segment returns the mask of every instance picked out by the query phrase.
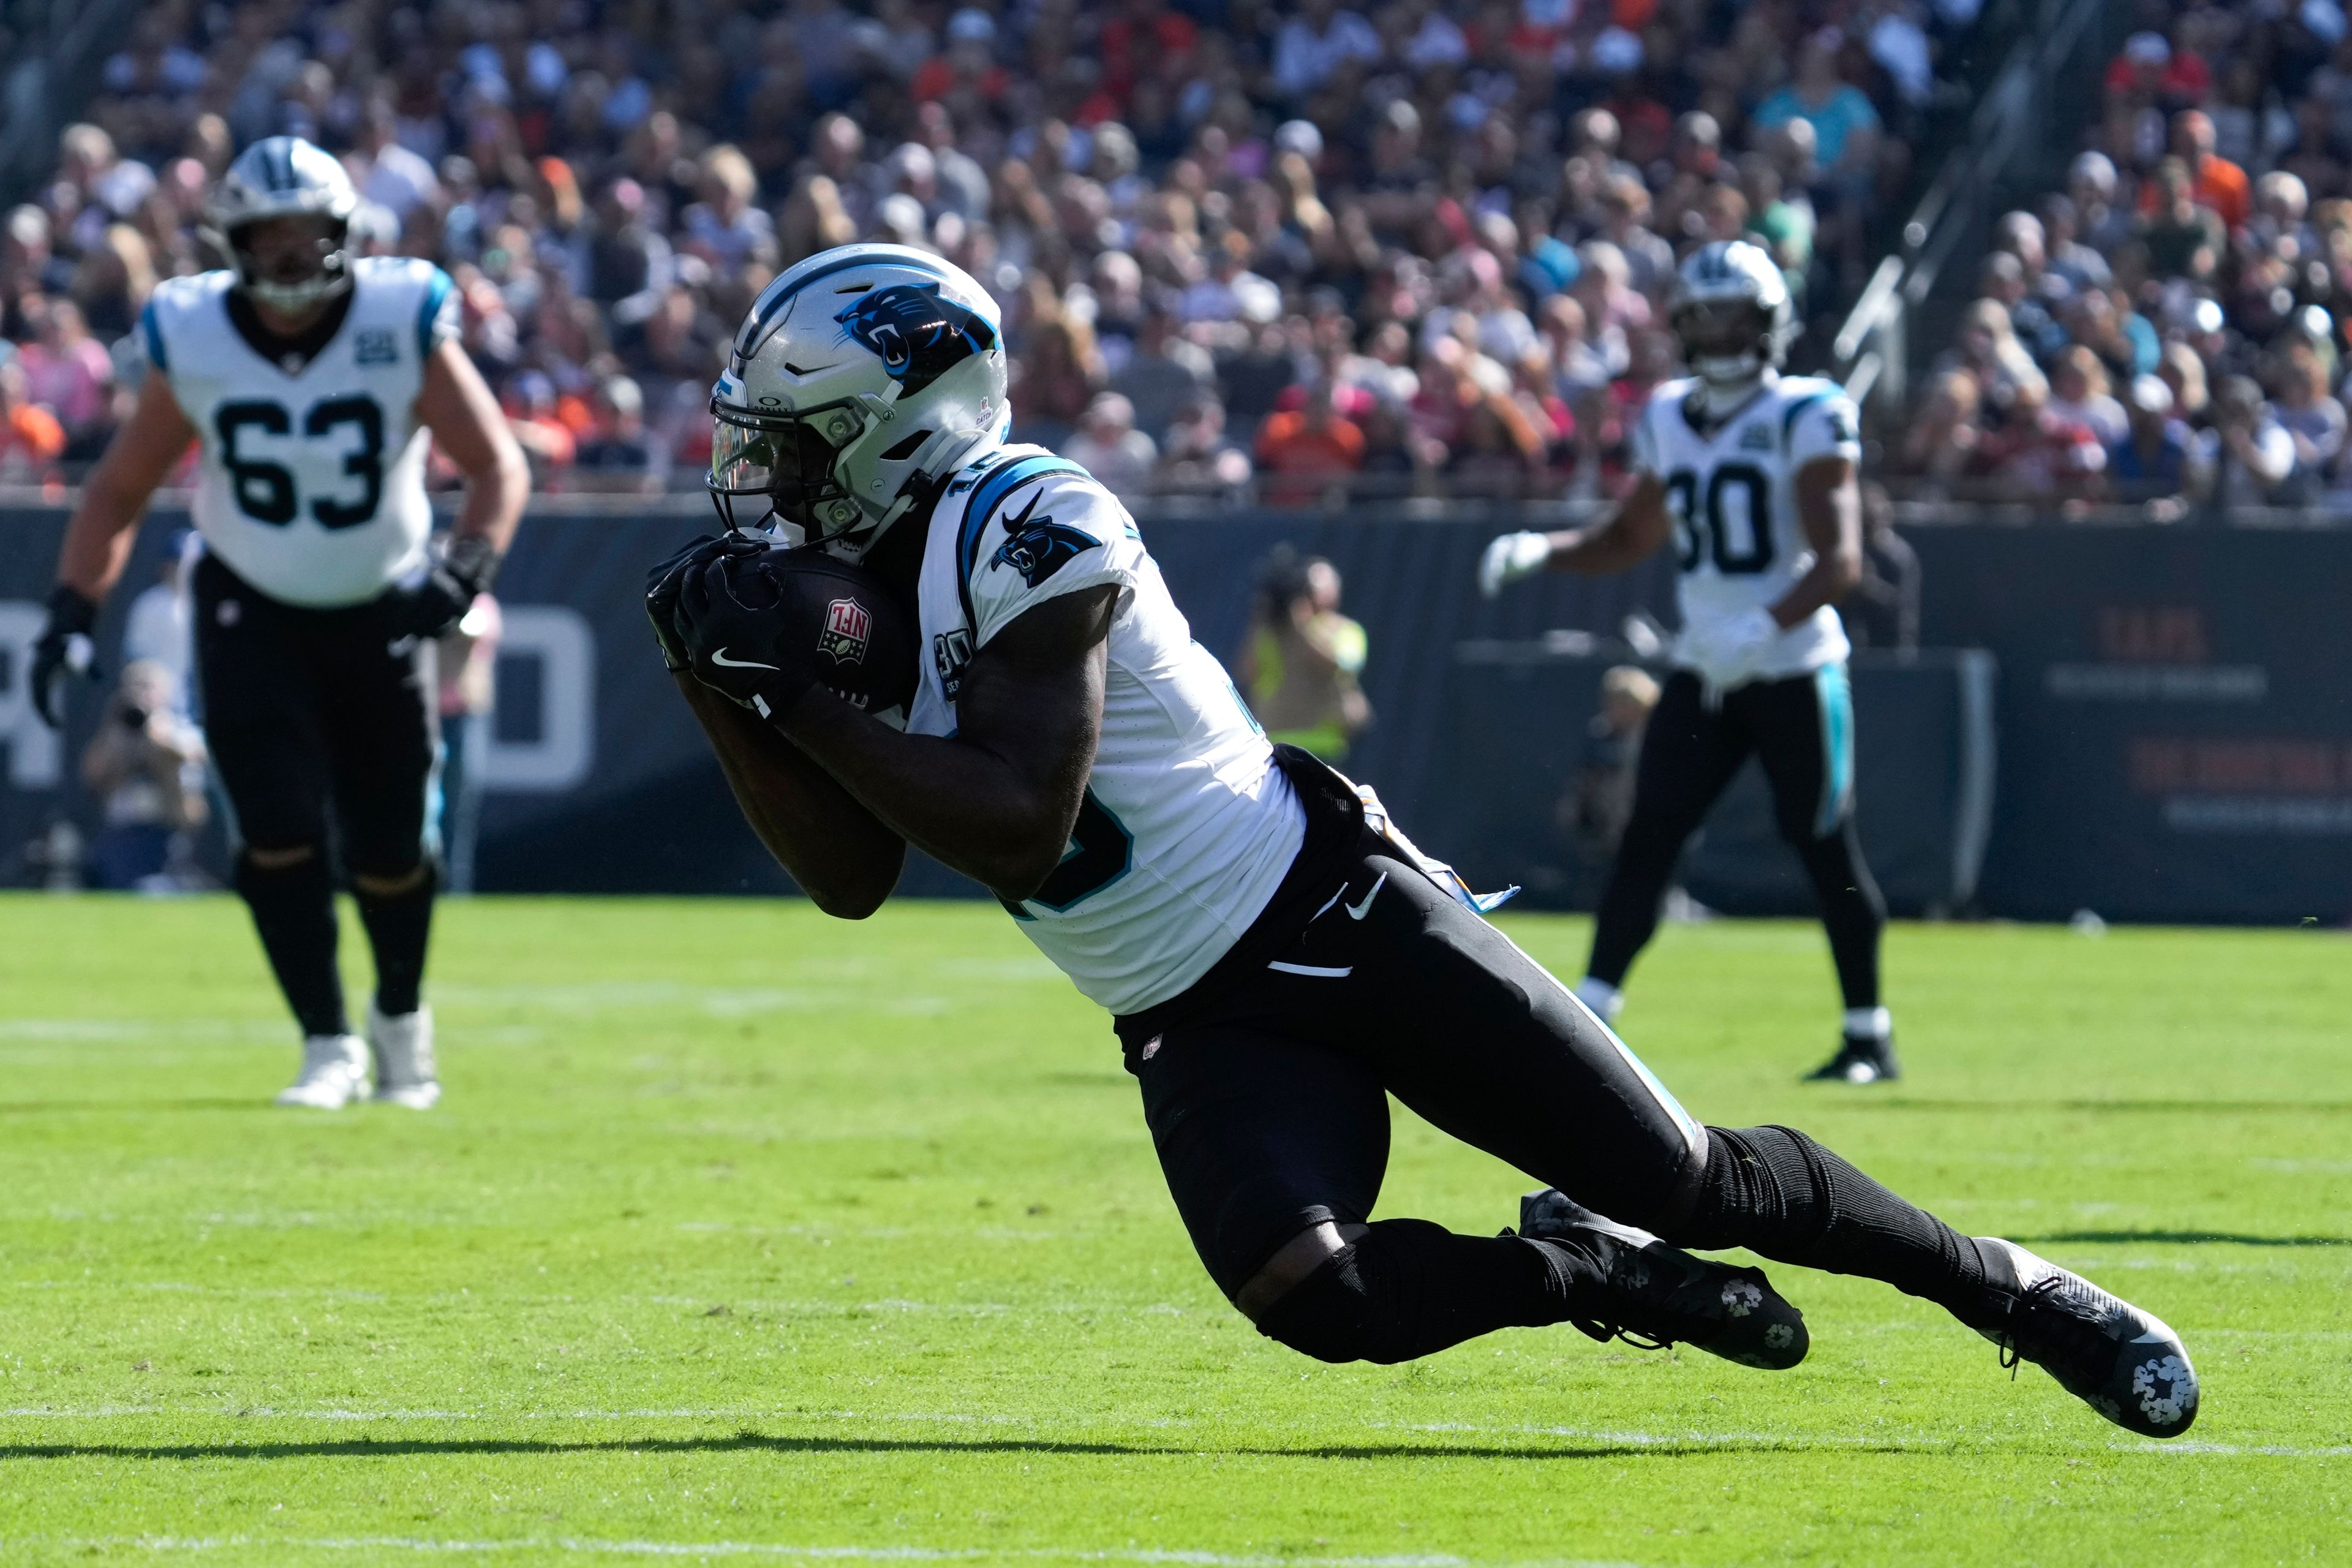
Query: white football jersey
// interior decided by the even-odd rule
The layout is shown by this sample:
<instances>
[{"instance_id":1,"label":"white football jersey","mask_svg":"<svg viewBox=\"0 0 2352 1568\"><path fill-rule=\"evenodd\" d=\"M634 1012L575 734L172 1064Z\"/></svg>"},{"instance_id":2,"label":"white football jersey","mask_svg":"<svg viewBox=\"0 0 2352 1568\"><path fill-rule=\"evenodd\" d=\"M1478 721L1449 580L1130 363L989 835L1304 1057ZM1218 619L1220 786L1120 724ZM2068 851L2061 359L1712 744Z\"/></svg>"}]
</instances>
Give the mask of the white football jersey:
<instances>
[{"instance_id":1,"label":"white football jersey","mask_svg":"<svg viewBox=\"0 0 2352 1568\"><path fill-rule=\"evenodd\" d=\"M1108 679L1100 736L1082 806L1066 857L1040 890L1012 910L1035 944L1087 995L1115 1014L1132 1014L1181 994L1226 953L1269 902L1304 843L1305 812L1223 668L1192 638L1127 510L1081 467L1033 445L992 447L955 474L932 514L919 591L920 634L929 654L908 727L917 734L952 735L963 671L973 655L1024 611L1056 596L1108 584L1119 589L1108 646Z\"/></svg>"},{"instance_id":2,"label":"white football jersey","mask_svg":"<svg viewBox=\"0 0 2352 1568\"><path fill-rule=\"evenodd\" d=\"M1813 564L1814 555L1798 516L1793 482L1796 472L1813 458L1834 456L1859 460L1856 407L1834 381L1768 374L1760 389L1727 418L1711 425L1701 418L1693 396L1700 384L1685 378L1657 387L1635 428L1633 456L1638 470L1657 475L1664 484L1679 565L1678 601L1684 630L1676 644L1675 663L1706 676L1697 628L1713 627L1745 612L1776 604ZM1765 679L1797 675L1844 659L1851 650L1836 611L1824 605L1805 621L1782 632L1754 674Z\"/></svg>"},{"instance_id":3,"label":"white football jersey","mask_svg":"<svg viewBox=\"0 0 2352 1568\"><path fill-rule=\"evenodd\" d=\"M355 259L348 311L333 336L309 363L291 366L263 356L231 321L228 306L234 273L218 271L159 283L142 317L146 353L199 434L203 463L191 512L206 547L240 577L274 599L306 607L334 607L364 602L425 565L432 517L423 480L430 437L415 411L427 354L457 330L457 306L450 279L429 262L397 257Z\"/></svg>"}]
</instances>

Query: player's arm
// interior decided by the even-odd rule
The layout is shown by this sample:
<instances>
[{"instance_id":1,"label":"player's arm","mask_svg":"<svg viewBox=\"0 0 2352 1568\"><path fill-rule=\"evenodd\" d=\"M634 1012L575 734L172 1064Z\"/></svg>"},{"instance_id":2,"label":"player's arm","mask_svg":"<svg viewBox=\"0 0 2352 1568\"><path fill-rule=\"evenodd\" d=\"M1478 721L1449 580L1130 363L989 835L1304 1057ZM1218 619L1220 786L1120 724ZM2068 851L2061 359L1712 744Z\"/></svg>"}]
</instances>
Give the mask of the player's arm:
<instances>
[{"instance_id":1,"label":"player's arm","mask_svg":"<svg viewBox=\"0 0 2352 1568\"><path fill-rule=\"evenodd\" d=\"M88 641L100 605L121 576L149 500L197 435L172 392L167 376L152 371L145 378L131 416L116 433L84 483L61 546L57 582L49 598L47 621L34 648L28 680L36 710L53 727L61 721L58 687L69 668L92 669Z\"/></svg>"},{"instance_id":2,"label":"player's arm","mask_svg":"<svg viewBox=\"0 0 2352 1568\"><path fill-rule=\"evenodd\" d=\"M758 717L678 668L673 677L709 738L744 817L770 852L820 910L839 919L864 919L880 907L894 890L903 868L906 841L880 822L824 770Z\"/></svg>"},{"instance_id":3,"label":"player's arm","mask_svg":"<svg viewBox=\"0 0 2352 1568\"><path fill-rule=\"evenodd\" d=\"M529 466L488 387L457 341L445 337L427 355L416 414L464 479L465 495L446 555L415 599L415 627L422 636L439 636L457 624L474 597L488 588L518 527L530 488Z\"/></svg>"},{"instance_id":4,"label":"player's arm","mask_svg":"<svg viewBox=\"0 0 2352 1568\"><path fill-rule=\"evenodd\" d=\"M959 731L948 739L899 732L815 686L782 716L779 730L883 823L937 858L1015 903L1036 891L1064 858L1081 805L1100 730L1108 667L1108 638L1119 589L1103 584L1056 596L1022 613L982 647L966 669L957 707Z\"/></svg>"},{"instance_id":5,"label":"player's arm","mask_svg":"<svg viewBox=\"0 0 2352 1568\"><path fill-rule=\"evenodd\" d=\"M1479 582L1482 594L1492 598L1507 584L1543 571L1603 574L1627 570L1643 561L1668 541L1672 528L1664 482L1654 472L1641 472L1633 487L1600 522L1586 528L1549 532L1524 531L1503 535L1490 543L1480 562Z\"/></svg>"},{"instance_id":6,"label":"player's arm","mask_svg":"<svg viewBox=\"0 0 2352 1568\"><path fill-rule=\"evenodd\" d=\"M1861 581L1863 562L1861 501L1856 464L1844 455L1824 455L1809 461L1793 475L1793 489L1801 526L1814 555L1811 566L1768 612L1781 630L1800 625L1824 606L1837 603Z\"/></svg>"},{"instance_id":7,"label":"player's arm","mask_svg":"<svg viewBox=\"0 0 2352 1568\"><path fill-rule=\"evenodd\" d=\"M65 534L58 572L58 583L75 591L93 605L102 602L122 572L148 501L197 435L162 374L146 375L131 416L114 436L87 478Z\"/></svg>"}]
</instances>

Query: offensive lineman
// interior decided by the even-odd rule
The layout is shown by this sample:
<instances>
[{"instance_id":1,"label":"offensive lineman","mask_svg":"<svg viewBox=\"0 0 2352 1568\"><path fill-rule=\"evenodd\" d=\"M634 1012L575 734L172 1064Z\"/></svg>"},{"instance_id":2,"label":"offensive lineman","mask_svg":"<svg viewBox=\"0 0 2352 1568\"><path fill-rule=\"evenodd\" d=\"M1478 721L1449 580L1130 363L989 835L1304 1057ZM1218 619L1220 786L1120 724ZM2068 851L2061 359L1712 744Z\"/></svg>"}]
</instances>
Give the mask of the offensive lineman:
<instances>
[{"instance_id":1,"label":"offensive lineman","mask_svg":"<svg viewBox=\"0 0 2352 1568\"><path fill-rule=\"evenodd\" d=\"M254 143L226 171L207 218L234 268L162 282L141 319L150 365L135 410L93 469L68 530L31 684L42 717L58 723L61 678L86 657L98 606L121 574L148 499L194 441L202 442L202 471L191 507L205 548L192 584L201 712L215 768L235 814L236 883L304 1037L302 1068L278 1104L335 1110L367 1092L372 1052L376 1099L422 1110L438 1100L431 1013L420 995L437 872L431 805L437 746L433 647L493 578L528 494L528 470L490 393L457 342L457 305L448 276L421 259L350 257L347 229L358 198L339 162L309 142L279 135ZM340 978L329 829L330 814L372 949L377 981L363 1041L350 1031ZM446 554L430 553L425 461L436 437L466 478L466 499Z\"/></svg>"},{"instance_id":2,"label":"offensive lineman","mask_svg":"<svg viewBox=\"0 0 2352 1568\"><path fill-rule=\"evenodd\" d=\"M740 330L714 396L713 494L729 523L774 523L792 539L864 563L914 606L927 659L903 730L833 694L818 662L838 644L765 611L795 558L737 532L692 544L648 574L648 608L661 648L754 830L824 910L862 919L891 894L909 841L992 889L1039 948L1110 1013L1177 1206L1213 1279L1265 1334L1323 1361L1402 1362L1504 1326L1556 1324L1685 1342L1755 1366L1793 1366L1808 1347L1802 1319L1757 1271L1702 1260L1670 1245L1728 1248L1882 1279L1936 1302L2137 1433L2175 1436L2193 1420L2198 1384L2180 1341L2154 1318L2004 1240L1962 1237L1791 1129L1698 1125L1604 1025L1478 914L1458 880L1397 834L1374 799L1301 751L1269 744L1178 611L1125 509L1076 463L1006 441L1005 371L997 307L970 277L930 254L860 244L813 256L770 283ZM1388 1155L1388 1090L1446 1131L1554 1185L1522 1203L1519 1235L1466 1236L1411 1217L1370 1221Z\"/></svg>"},{"instance_id":3,"label":"offensive lineman","mask_svg":"<svg viewBox=\"0 0 2352 1568\"><path fill-rule=\"evenodd\" d=\"M1682 847L1752 752L1770 784L1780 832L1796 849L1815 888L1845 1006L1841 1048L1810 1078L1862 1084L1897 1078L1890 1015L1879 997L1879 942L1885 917L1882 896L1861 854L1853 809L1853 710L1845 663L1850 647L1832 605L1860 577L1861 541L1856 410L1834 382L1777 374L1791 326L1790 297L1780 269L1758 246L1737 240L1704 245L1683 264L1669 316L1696 376L1657 387L1633 434L1636 487L1607 519L1589 530L1507 534L1489 544L1480 565L1485 595L1541 570L1611 573L1633 567L1673 538L1677 547L1682 626L1670 675L1644 735L1631 816L1600 901L1591 959L1576 994L1607 1022L1618 1017L1626 972L1653 934Z\"/></svg>"}]
</instances>

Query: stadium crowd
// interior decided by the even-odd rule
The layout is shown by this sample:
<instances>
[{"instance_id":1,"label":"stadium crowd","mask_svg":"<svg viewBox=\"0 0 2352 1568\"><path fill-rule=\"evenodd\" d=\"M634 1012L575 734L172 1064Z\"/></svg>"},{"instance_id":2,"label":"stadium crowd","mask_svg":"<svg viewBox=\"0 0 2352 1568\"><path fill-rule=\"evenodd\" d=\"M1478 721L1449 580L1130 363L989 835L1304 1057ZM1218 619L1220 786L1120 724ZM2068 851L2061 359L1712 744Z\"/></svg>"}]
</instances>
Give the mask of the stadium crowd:
<instances>
[{"instance_id":1,"label":"stadium crowd","mask_svg":"<svg viewBox=\"0 0 2352 1568\"><path fill-rule=\"evenodd\" d=\"M690 486L708 459L707 394L732 326L771 275L816 249L864 237L934 248L979 276L1005 306L1017 437L1058 446L1117 486L1318 500L1339 488L1512 497L1590 493L1612 481L1630 415L1675 364L1660 307L1676 255L1706 238L1750 235L1771 248L1802 301L1830 302L1860 276L1868 217L1906 174L1905 128L1934 96L1937 50L1975 18L1975 0L1390 0L1360 12L1331 0L1034 0L956 5L939 0L504 0L159 1L143 8L43 191L5 216L0 276L0 483L47 479L96 457L140 377L138 311L156 279L221 264L199 235L207 189L239 146L278 132L308 135L345 159L362 195L362 247L435 258L457 280L466 337L547 485Z\"/></svg>"},{"instance_id":2,"label":"stadium crowd","mask_svg":"<svg viewBox=\"0 0 2352 1568\"><path fill-rule=\"evenodd\" d=\"M2160 518L2187 516L2194 504L2352 508L2352 463L2346 462L2346 329L2352 313L2352 35L2338 0L2269 5L2158 3L2104 71L2104 100L2062 189L1999 219L1977 289L1897 449L1898 465L1927 493L2079 505L2102 500L2141 503Z\"/></svg>"}]
</instances>

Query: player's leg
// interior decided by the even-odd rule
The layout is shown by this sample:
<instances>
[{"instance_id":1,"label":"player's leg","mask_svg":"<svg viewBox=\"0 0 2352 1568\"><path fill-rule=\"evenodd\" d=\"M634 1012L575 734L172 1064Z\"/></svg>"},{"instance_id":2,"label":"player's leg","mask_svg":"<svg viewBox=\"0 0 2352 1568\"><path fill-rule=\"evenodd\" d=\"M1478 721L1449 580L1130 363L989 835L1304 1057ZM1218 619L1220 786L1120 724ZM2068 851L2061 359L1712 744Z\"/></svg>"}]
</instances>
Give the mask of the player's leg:
<instances>
[{"instance_id":1,"label":"player's leg","mask_svg":"<svg viewBox=\"0 0 2352 1568\"><path fill-rule=\"evenodd\" d=\"M231 807L236 856L233 884L247 906L275 977L305 1037L303 1068L281 1104L338 1109L364 1088L365 1051L349 1027L337 962L338 930L327 841L328 768L324 741L316 721L310 653L289 616L207 556L194 573L194 619L205 728L211 762Z\"/></svg>"},{"instance_id":2,"label":"player's leg","mask_svg":"<svg viewBox=\"0 0 2352 1568\"><path fill-rule=\"evenodd\" d=\"M1684 847L1747 756L1745 733L1704 700L1699 678L1685 670L1670 675L1644 731L1637 769L1633 807L1599 903L1592 945L1584 980L1576 988L1579 996L1606 1021L1613 1022L1622 1004L1621 988L1634 959L1654 932L1664 896Z\"/></svg>"},{"instance_id":3,"label":"player's leg","mask_svg":"<svg viewBox=\"0 0 2352 1568\"><path fill-rule=\"evenodd\" d=\"M1689 1267L1674 1249L1745 1247L1770 1259L1875 1279L1944 1306L1964 1322L2052 1369L2067 1386L2116 1420L2164 1436L2186 1428L2187 1415L2168 1425L2157 1416L2195 1409L2194 1379L2178 1339L2158 1321L2003 1242L1965 1237L1804 1135L1786 1128L1701 1129L1613 1034L1502 934L1399 862L1358 926L1309 926L1318 967L1369 973L1381 984L1356 994L1355 1037L1382 1081L1405 1103L1446 1131L1509 1162L1608 1217L1645 1227L1673 1246L1637 1253L1653 1278ZM1733 1321L1698 1314L1675 1333L1643 1324L1638 1295L1621 1309L1622 1325L1759 1360L1793 1346L1741 1339L1741 1329L1771 1331L1777 1300L1759 1274L1707 1264L1720 1275L1685 1278L1718 1286ZM2121 1395L2151 1363L2164 1369L2147 1421L2117 1415ZM1540 1221L1547 1205L1524 1211Z\"/></svg>"},{"instance_id":4,"label":"player's leg","mask_svg":"<svg viewBox=\"0 0 2352 1568\"><path fill-rule=\"evenodd\" d=\"M1737 1130L1708 1128L1708 1152L1694 1211L1666 1232L1683 1246L1711 1249L1740 1246L1773 1260L1878 1279L1937 1304L2002 1348L2006 1363L2032 1360L2107 1418L2145 1436L2174 1437L2187 1431L2197 1413L2200 1388L2184 1343L2161 1320L2003 1239L1963 1237L1930 1213L1903 1199L1801 1131L1780 1125Z\"/></svg>"},{"instance_id":5,"label":"player's leg","mask_svg":"<svg viewBox=\"0 0 2352 1568\"><path fill-rule=\"evenodd\" d=\"M1336 1049L1297 1037L1278 1016L1234 1017L1172 1029L1129 1055L1164 1173L1197 1251L1218 1286L1270 1338L1325 1362L1412 1360L1502 1327L1547 1325L1591 1314L1596 1269L1582 1242L1460 1235L1419 1218L1367 1220L1383 1176L1390 1140L1386 1095L1369 1071Z\"/></svg>"},{"instance_id":6,"label":"player's leg","mask_svg":"<svg viewBox=\"0 0 2352 1568\"><path fill-rule=\"evenodd\" d=\"M1843 665L1832 665L1805 677L1756 683L1731 694L1726 708L1748 730L1774 795L1776 825L1801 858L1814 889L1843 994L1844 1011L1841 1047L1812 1077L1861 1083L1895 1079L1900 1072L1892 1047L1892 1020L1881 998L1879 954L1885 913L1883 897L1861 853L1853 808L1853 718L1849 679Z\"/></svg>"},{"instance_id":7,"label":"player's leg","mask_svg":"<svg viewBox=\"0 0 2352 1568\"><path fill-rule=\"evenodd\" d=\"M1294 1145L1289 1119L1346 1102L1321 1084L1344 1082L1384 1133L1383 1085L1443 1128L1629 1218L1678 1213L1694 1204L1705 1137L1696 1124L1588 1010L1386 842L1370 838L1351 877L1243 999L1249 1023L1219 1088L1256 1070L1256 1041L1269 1037L1312 1068L1269 1101L1267 1153L1201 1163L1211 1169L1265 1168ZM1339 1255L1339 1236L1298 1242L1304 1255L1275 1262L1321 1269L1260 1322L1266 1331L1319 1355L1327 1349L1301 1335L1293 1315L1339 1312L1357 1333L1380 1334L1365 1359L1400 1359L1499 1326L1569 1321L1598 1338L1620 1332L1687 1343L1758 1366L1792 1366L1805 1352L1801 1319L1757 1273L1693 1258L1595 1215L1556 1220L1497 1238L1454 1236L1422 1220L1384 1220ZM1289 1236L1322 1215L1279 1209L1266 1231ZM1163 1139L1172 1186L1184 1185ZM1164 1040L1163 1053L1190 1043L1190 1036ZM1541 1271L1528 1273L1530 1241ZM1358 1214L1378 1184L1366 1182Z\"/></svg>"},{"instance_id":8,"label":"player's leg","mask_svg":"<svg viewBox=\"0 0 2352 1568\"><path fill-rule=\"evenodd\" d=\"M367 1037L375 1058L377 1098L419 1110L439 1098L431 1014L421 992L439 874L431 827L438 737L432 646L389 638L373 616L359 611L339 631L336 651L337 702L326 727L332 762L337 814L353 890L374 960L377 987L369 1009Z\"/></svg>"}]
</instances>

